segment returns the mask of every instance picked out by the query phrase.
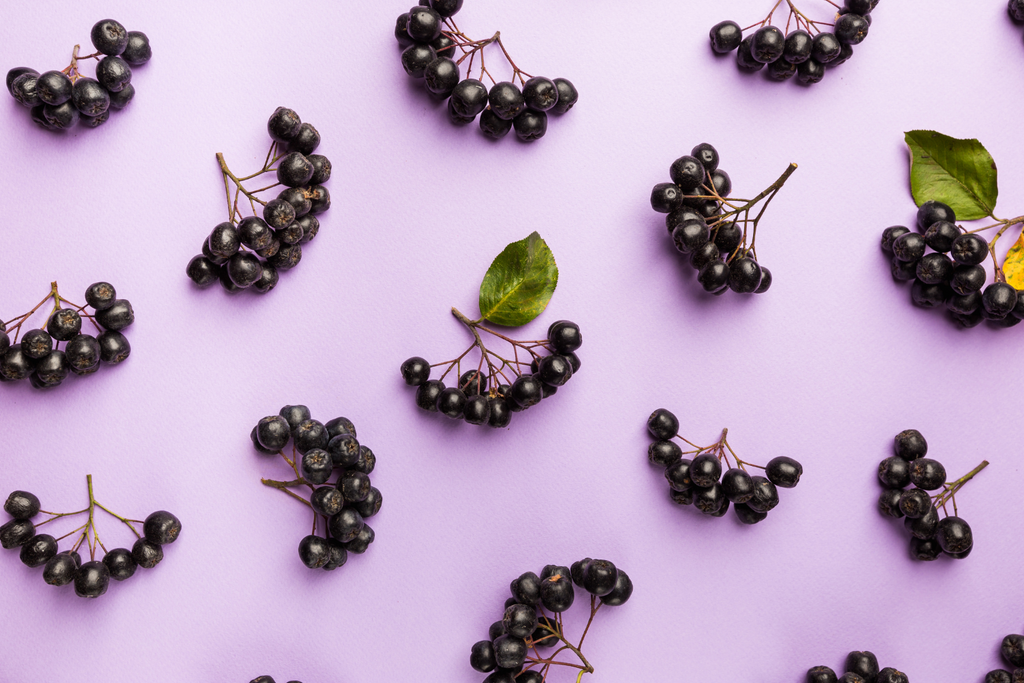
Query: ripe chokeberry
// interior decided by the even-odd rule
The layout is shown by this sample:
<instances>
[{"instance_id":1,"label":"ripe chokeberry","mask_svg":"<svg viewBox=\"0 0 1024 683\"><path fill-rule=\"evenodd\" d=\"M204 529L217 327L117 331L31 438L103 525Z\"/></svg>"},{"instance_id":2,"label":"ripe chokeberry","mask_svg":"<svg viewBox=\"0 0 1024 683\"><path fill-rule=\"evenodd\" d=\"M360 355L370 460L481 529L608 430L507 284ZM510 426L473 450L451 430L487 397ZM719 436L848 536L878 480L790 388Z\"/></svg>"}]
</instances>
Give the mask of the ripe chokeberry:
<instances>
[{"instance_id":1,"label":"ripe chokeberry","mask_svg":"<svg viewBox=\"0 0 1024 683\"><path fill-rule=\"evenodd\" d=\"M582 653L582 640L571 644L563 630L560 614L558 620L543 614L544 609L557 614L568 610L575 601L575 585L590 593L590 624L601 605L616 606L624 604L632 595L633 585L627 574L609 561L586 559L572 563L572 568L560 565L547 565L540 574L525 572L510 584L512 597L506 600L503 619L492 624L488 632L488 638L477 642L470 648L470 665L476 671L490 674L484 682L517 683L541 683L554 666L568 666L581 673L593 673L594 668ZM570 649L578 658L579 664L558 658L557 654ZM538 655L538 649L560 645L553 655L543 658Z\"/></svg>"},{"instance_id":2,"label":"ripe chokeberry","mask_svg":"<svg viewBox=\"0 0 1024 683\"><path fill-rule=\"evenodd\" d=\"M738 519L747 525L761 522L779 502L777 486L791 488L796 486L802 474L802 464L786 455L773 458L764 468L768 477L752 476L745 469L753 464L742 461L733 451L726 440L728 430L724 430L718 442L706 447L698 447L678 435L678 419L668 409L658 409L649 418L648 429L657 440L648 448L648 458L651 463L663 468L670 487L673 501L683 505L693 505L706 514L713 516L723 516L733 503ZM685 451L672 441L676 437L693 449ZM722 460L730 468L722 475ZM729 457L736 459L734 468Z\"/></svg>"},{"instance_id":3,"label":"ripe chokeberry","mask_svg":"<svg viewBox=\"0 0 1024 683\"><path fill-rule=\"evenodd\" d=\"M578 92L571 82L563 78L535 77L525 73L512 60L498 32L488 39L474 40L457 28L451 17L462 8L462 0L431 0L411 9L396 19L395 36L402 51L401 60L404 69L410 77L422 81L430 95L448 99L446 108L450 121L457 126L471 123L479 114L481 132L488 138L501 139L514 127L520 141L534 141L545 135L547 128L547 113L560 115L569 111L578 100ZM496 82L484 67L483 49L496 43L513 71L511 81ZM492 81L489 91L482 81L485 75ZM460 65L467 61L465 79L461 75ZM477 79L472 76L475 61L478 65Z\"/></svg>"},{"instance_id":4,"label":"ripe chokeberry","mask_svg":"<svg viewBox=\"0 0 1024 683\"><path fill-rule=\"evenodd\" d=\"M262 479L263 485L281 490L308 505L313 510L314 522L312 531L301 539L299 546L300 559L308 568L332 571L346 564L349 553L363 554L374 540L374 531L364 521L380 512L382 501L381 492L371 485L369 474L376 466L376 455L357 441L355 425L348 418L336 417L325 423L312 419L308 407L301 405L286 405L275 415L262 418L250 434L257 452L280 455L291 467L297 478L289 481ZM289 489L311 487L312 494L306 499ZM290 441L293 445L290 457L283 452ZM334 482L329 482L336 470L338 475ZM317 534L322 526L322 535Z\"/></svg>"},{"instance_id":5,"label":"ripe chokeberry","mask_svg":"<svg viewBox=\"0 0 1024 683\"><path fill-rule=\"evenodd\" d=\"M946 482L946 470L936 459L926 457L928 444L918 430L905 430L897 435L894 444L896 454L882 460L878 467L878 478L884 489L878 501L879 510L885 515L894 518L906 517L903 524L913 537L910 546L911 558L930 562L943 553L954 559L964 559L973 547L973 536L969 525L958 516L955 495L964 485L989 464L986 460L966 475L953 482ZM953 507L953 515L949 515L947 507L951 503ZM929 495L928 491L937 491L936 495ZM911 483L915 488L906 489ZM940 509L945 516L940 518Z\"/></svg>"},{"instance_id":6,"label":"ripe chokeberry","mask_svg":"<svg viewBox=\"0 0 1024 683\"><path fill-rule=\"evenodd\" d=\"M217 154L225 186L235 188L234 198L227 192L229 220L217 225L203 245L202 254L191 258L185 273L198 287L206 287L218 280L229 293L249 288L263 295L275 288L280 279L280 271L289 270L298 264L302 255L301 244L311 241L319 231L320 221L310 214L321 214L331 207L330 193L322 184L331 177L331 162L326 156L311 153L320 145L320 135L314 126L301 120L294 110L278 106L266 124L272 141L262 170L240 179L229 169L222 153ZM273 185L253 191L246 189L244 182L268 173L275 173L279 182L287 187L275 198L265 202L257 196L277 185ZM248 198L253 215L245 216L239 207L239 197ZM258 213L256 203L265 205Z\"/></svg>"},{"instance_id":7,"label":"ripe chokeberry","mask_svg":"<svg viewBox=\"0 0 1024 683\"><path fill-rule=\"evenodd\" d=\"M138 567L148 568L156 564L125 548L115 548L108 551L100 542L96 527L96 509L103 510L130 528L139 540L136 544L149 542L142 538L136 525L142 525L144 534L148 522L121 517L98 502L93 493L92 476L87 475L89 504L86 509L70 513L41 512L49 517L39 525L88 513L88 519L84 525L56 539L48 534L36 534L31 521L16 518L0 527L0 541L4 548L19 548L21 561L29 567L45 566L43 572L44 582L58 587L74 582L76 594L82 597L98 597L106 592L110 579L124 581L134 575ZM32 494L16 490L9 496L5 508L10 514L34 516L40 513L38 499ZM59 540L71 535L76 539L71 549L60 553L58 546ZM89 551L91 560L83 565L77 550L84 545ZM97 561L96 554L101 548L104 555Z\"/></svg>"}]
</instances>

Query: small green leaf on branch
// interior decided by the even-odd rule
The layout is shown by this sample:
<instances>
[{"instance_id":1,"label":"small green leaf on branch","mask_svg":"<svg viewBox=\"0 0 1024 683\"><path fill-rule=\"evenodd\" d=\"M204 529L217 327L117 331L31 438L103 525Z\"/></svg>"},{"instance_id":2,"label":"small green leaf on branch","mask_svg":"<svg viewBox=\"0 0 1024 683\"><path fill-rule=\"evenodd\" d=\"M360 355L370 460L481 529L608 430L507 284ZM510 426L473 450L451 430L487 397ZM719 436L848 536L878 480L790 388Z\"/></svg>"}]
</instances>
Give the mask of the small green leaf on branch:
<instances>
[{"instance_id":1,"label":"small green leaf on branch","mask_svg":"<svg viewBox=\"0 0 1024 683\"><path fill-rule=\"evenodd\" d=\"M905 133L905 139L911 154L911 171L910 175L912 196L918 206L930 200L943 202L951 207L959 220L976 220L993 214L998 193L996 164L984 146L976 139L961 140L932 131L916 130Z\"/></svg>"},{"instance_id":2,"label":"small green leaf on branch","mask_svg":"<svg viewBox=\"0 0 1024 683\"><path fill-rule=\"evenodd\" d=\"M522 326L533 320L545 310L557 285L558 271L552 252L536 231L524 239L510 244L493 261L481 283L479 301L481 316L492 323L510 327Z\"/></svg>"}]
</instances>

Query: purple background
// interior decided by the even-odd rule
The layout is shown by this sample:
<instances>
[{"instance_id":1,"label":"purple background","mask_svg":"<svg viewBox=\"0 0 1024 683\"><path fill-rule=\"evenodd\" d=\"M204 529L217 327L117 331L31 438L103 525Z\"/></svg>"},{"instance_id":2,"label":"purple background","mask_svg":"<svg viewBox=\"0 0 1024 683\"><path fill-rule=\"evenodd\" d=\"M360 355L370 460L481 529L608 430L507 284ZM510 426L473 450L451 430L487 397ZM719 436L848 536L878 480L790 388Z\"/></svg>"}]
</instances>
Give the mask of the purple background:
<instances>
[{"instance_id":1,"label":"purple background","mask_svg":"<svg viewBox=\"0 0 1024 683\"><path fill-rule=\"evenodd\" d=\"M0 385L4 449L0 491L34 490L48 509L73 510L85 501L85 474L93 473L99 500L132 517L164 507L181 517L185 529L162 563L90 602L46 585L11 552L0 556L0 679L36 683L60 680L242 682L267 672L281 681L480 681L468 664L469 648L499 616L511 578L583 556L607 557L629 572L637 589L627 606L600 612L586 643L597 681L684 680L799 681L812 664L839 666L850 649L869 649L917 681L977 681L997 664L1001 636L1021 630L1022 486L1016 436L1019 330L957 330L941 315L911 307L908 286L894 283L876 243L884 226L913 221L903 130L925 128L982 140L1000 165L1000 217L1024 211L1021 109L1022 32L1007 21L1003 0L978 4L882 2L857 57L810 90L742 74L707 49L707 30L723 18L756 22L768 1L612 3L468 1L458 19L463 31L482 37L499 28L518 64L534 73L571 78L581 102L534 145L485 141L475 128L458 129L401 69L391 27L405 3L300 2L65 3L48 0L0 8L2 67L61 68L95 21L108 15L150 35L155 58L135 73L136 101L101 128L58 136L39 129L10 97L0 105L5 191L0 316L9 319L35 305L55 278L72 301L93 281L109 280L135 307L130 361L50 392ZM548 241L560 267L560 284L547 311L516 337L537 338L557 318L581 323L583 370L563 392L496 433L418 411L397 370L405 357L452 358L471 341L448 307L475 314L477 285L495 254L534 229ZM191 287L183 269L225 210L215 151L240 173L258 169L268 145L264 122L282 104L318 126L333 167L334 206L300 264L266 297ZM309 517L299 504L259 484L260 476L287 478L286 465L257 456L247 438L253 423L287 403L306 403L320 420L346 414L379 457L373 480L385 497L372 548L335 573L306 571L295 556ZM705 297L673 249L647 199L674 159L702 140L716 144L739 197L755 195L794 161L801 165L762 222L759 255L776 279L765 297ZM675 410L689 439L710 444L726 425L742 458L761 463L783 453L803 461L805 477L764 523L750 528L671 505L663 477L646 463L645 417L659 405ZM966 562L912 563L903 526L877 514L875 469L898 430L918 427L954 478L987 457L993 464L958 496L978 545ZM129 544L130 534L103 518L100 530L112 544ZM583 604L571 610L569 633L578 636ZM825 2L805 0L806 12L827 15Z\"/></svg>"}]
</instances>

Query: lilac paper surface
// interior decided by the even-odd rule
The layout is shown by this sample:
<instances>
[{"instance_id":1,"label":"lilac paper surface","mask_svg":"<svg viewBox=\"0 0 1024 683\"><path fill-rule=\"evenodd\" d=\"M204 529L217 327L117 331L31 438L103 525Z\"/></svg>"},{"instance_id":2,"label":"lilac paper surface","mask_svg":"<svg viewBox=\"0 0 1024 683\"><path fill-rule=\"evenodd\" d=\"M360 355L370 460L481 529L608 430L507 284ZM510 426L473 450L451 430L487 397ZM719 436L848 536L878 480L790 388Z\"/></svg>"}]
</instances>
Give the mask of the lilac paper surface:
<instances>
[{"instance_id":1,"label":"lilac paper surface","mask_svg":"<svg viewBox=\"0 0 1024 683\"><path fill-rule=\"evenodd\" d=\"M0 8L2 67L62 68L95 21L110 16L151 37L154 59L135 73L136 99L101 128L57 136L37 128L12 98L0 103L5 191L0 317L8 319L33 307L54 279L74 301L92 281L109 280L135 307L130 360L50 392L0 385L4 448L0 491L34 490L46 509L75 510L86 501L85 474L92 473L100 501L133 517L168 508L185 527L160 564L89 602L47 585L12 552L0 553L0 680L39 683L61 680L239 683L267 673L282 681L480 681L467 662L470 647L500 615L509 582L522 572L587 556L609 558L628 572L637 588L626 606L600 611L584 648L600 681L693 680L796 682L816 663L839 668L847 651L867 648L917 681L977 681L997 665L1002 635L1021 631L1023 519L1017 427L1019 330L957 330L941 315L911 307L908 286L894 283L877 243L883 227L913 221L903 131L922 127L983 141L1000 166L1000 217L1024 212L1024 130L1010 123L1021 109L1022 35L1006 18L1005 3L881 3L856 57L811 90L744 75L708 50L707 29L726 17L752 24L768 10L767 1L610 3L468 1L458 18L463 31L482 38L498 29L517 62L530 73L569 77L581 92L579 105L534 145L484 141L475 128L457 129L401 68L392 30L403 3L61 3L45 0ZM583 328L582 371L560 394L498 432L454 423L417 409L397 370L406 357L453 358L471 341L448 308L475 314L477 287L493 256L534 229L548 241L560 268L560 283L547 311L517 336L537 339L556 318L575 319ZM193 288L183 269L225 210L216 151L239 173L257 170L267 150L266 119L282 104L317 126L333 166L333 207L300 263L268 297ZM373 481L384 493L373 546L333 574L303 569L295 551L310 522L303 506L259 484L260 476L287 478L287 467L254 453L247 434L258 419L288 403L305 403L319 420L348 415L379 458ZM754 196L794 161L801 166L765 214L758 252L775 281L764 297L706 297L676 254L647 198L674 159L704 140L717 146L738 196ZM749 528L672 505L663 476L647 465L645 419L659 405L676 411L690 439L710 444L724 426L744 460L762 463L781 453L801 460L806 474L764 524ZM913 563L902 524L878 515L875 470L898 430L917 427L954 478L986 458L993 463L957 497L974 530L977 548L965 562ZM113 545L129 545L131 535L104 518L100 532ZM568 633L579 635L585 608L570 611ZM807 13L827 15L825 2L805 0ZM941 49L938 37L956 34L956 51ZM563 669L549 680L575 680Z\"/></svg>"}]
</instances>

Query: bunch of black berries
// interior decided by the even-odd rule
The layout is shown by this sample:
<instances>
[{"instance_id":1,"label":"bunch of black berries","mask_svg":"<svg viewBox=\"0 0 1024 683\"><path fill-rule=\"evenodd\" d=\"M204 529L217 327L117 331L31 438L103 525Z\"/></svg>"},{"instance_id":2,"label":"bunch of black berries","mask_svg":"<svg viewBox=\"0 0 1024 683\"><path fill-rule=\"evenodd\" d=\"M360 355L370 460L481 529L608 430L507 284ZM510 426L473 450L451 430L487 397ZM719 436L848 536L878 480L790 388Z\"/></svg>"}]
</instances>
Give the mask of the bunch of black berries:
<instances>
[{"instance_id":1,"label":"bunch of black berries","mask_svg":"<svg viewBox=\"0 0 1024 683\"><path fill-rule=\"evenodd\" d=\"M1024 319L1024 299L1014 287L1004 281L1003 273L999 268L993 282L986 285L988 276L982 264L993 253L991 244L979 234L964 231L957 223L954 211L943 202L927 201L918 208L915 232L902 225L889 226L882 233L881 248L891 255L891 274L896 281L912 281L911 296L914 305L924 308L947 309L955 322L964 327L974 327L987 320L997 327L1012 327Z\"/></svg>"},{"instance_id":2,"label":"bunch of black berries","mask_svg":"<svg viewBox=\"0 0 1024 683\"><path fill-rule=\"evenodd\" d=\"M86 127L95 128L108 120L111 109L122 109L134 98L135 90L132 84L132 67L147 63L152 55L148 37L140 31L127 31L123 25L111 18L96 23L91 30L91 40L97 52L79 57L79 45L74 46L70 65L62 70L53 70L42 73L28 67L16 67L7 72L6 83L10 94L23 106L31 108L31 118L47 130L60 131L70 129L80 122ZM78 67L79 59L97 59L96 78L89 78L81 74Z\"/></svg>"},{"instance_id":3,"label":"bunch of black berries","mask_svg":"<svg viewBox=\"0 0 1024 683\"><path fill-rule=\"evenodd\" d=\"M784 0L790 8L784 31L771 23L775 11L782 2L777 2L764 20L744 28L734 21L721 21L710 30L711 48L720 55L737 50L736 64L742 71L755 72L767 66L768 79L781 82L796 76L800 83L808 85L820 82L828 69L833 68L849 60L853 54L853 46L861 43L867 36L871 21L870 12L878 5L878 0L845 0L843 7L838 9L833 23L812 20L795 6L792 0Z\"/></svg>"},{"instance_id":4,"label":"bunch of black berries","mask_svg":"<svg viewBox=\"0 0 1024 683\"><path fill-rule=\"evenodd\" d=\"M526 410L556 393L580 369L580 361L575 352L583 345L580 327L572 321L560 320L549 325L547 339L526 342L514 340L475 321L470 320L453 308L453 314L474 333L474 343L456 359L432 365L419 356L410 358L401 365L401 373L407 385L417 387L415 401L421 409L442 414L452 419L463 419L470 424L502 428L510 424L512 413ZM511 344L514 352L512 358L503 357L484 346L479 332L488 333ZM481 358L476 367L462 372L462 361L475 347L480 350ZM447 387L443 379L454 370L459 376L456 386ZM440 366L446 368L437 380L430 380L431 368ZM520 360L518 354L521 350L529 360ZM547 351L548 355L538 354L538 349Z\"/></svg>"},{"instance_id":5,"label":"bunch of black berries","mask_svg":"<svg viewBox=\"0 0 1024 683\"><path fill-rule=\"evenodd\" d=\"M86 304L94 309L94 314L86 313L86 307L71 302L59 295L57 283L52 281L50 293L30 311L5 322L0 318L0 382L13 382L28 378L33 388L42 389L60 386L69 374L88 375L97 371L101 363L118 364L129 356L131 348L122 331L134 322L133 308L127 299L118 299L114 287L106 282L93 283L85 292ZM31 329L21 334L22 327L39 309L52 299L53 303L45 329ZM90 319L98 333L97 337L81 331L83 318Z\"/></svg>"},{"instance_id":6,"label":"bunch of black berries","mask_svg":"<svg viewBox=\"0 0 1024 683\"><path fill-rule=\"evenodd\" d=\"M532 141L543 137L547 130L548 114L564 114L574 106L578 99L578 92L571 82L563 78L534 77L520 69L512 60L501 39L499 31L487 39L473 40L461 31L452 18L462 8L462 0L421 0L420 4L399 16L396 23L395 35L402 50L401 59L403 67L409 76L423 81L427 91L435 98L448 100L447 110L450 121L457 125L470 124L480 115L480 128L484 135L493 139L502 138L514 128L518 139ZM511 81L497 82L485 66L483 48L496 43L514 72ZM479 55L478 78L472 78L474 60ZM467 59L466 78L461 77L460 66ZM488 88L483 81L485 77L493 84Z\"/></svg>"},{"instance_id":7,"label":"bunch of black berries","mask_svg":"<svg viewBox=\"0 0 1024 683\"><path fill-rule=\"evenodd\" d=\"M144 520L129 519L112 512L94 498L92 476L87 475L89 503L86 509L68 513L54 513L41 510L38 497L27 491L14 491L7 498L3 509L14 518L0 527L0 544L5 549L20 549L20 560L30 568L43 567L43 579L47 584L58 586L73 584L78 597L97 598L107 591L110 580L123 581L133 576L138 568L152 569L164 558L163 546L173 543L179 536L182 524L174 515L166 511L153 512ZM123 548L107 549L98 535L95 524L96 510L102 510L119 520L131 530L137 539L131 549ZM87 514L88 518L85 524L59 537L37 532L38 528L59 519ZM69 536L76 539L70 549L59 551L58 543ZM90 560L82 564L79 549L89 550ZM35 525L31 520L41 513L50 517ZM95 557L100 549L104 552L100 560ZM142 525L142 534L136 529L135 524Z\"/></svg>"},{"instance_id":8,"label":"bunch of black berries","mask_svg":"<svg viewBox=\"0 0 1024 683\"><path fill-rule=\"evenodd\" d=\"M321 141L320 133L311 124L302 122L296 111L279 106L268 121L268 130L272 140L263 168L253 174L240 178L230 171L222 153L216 154L224 180L229 220L218 224L203 243L202 254L191 259L185 272L198 287L206 287L218 281L229 293L251 288L260 293L267 293L277 285L280 271L289 270L298 264L302 256L302 246L315 238L320 228L319 216L331 207L330 193L324 185L331 177L332 165L327 157L314 153ZM242 182L275 172L277 183L251 191L243 186ZM266 201L257 195L280 186L285 187L276 198ZM247 216L242 211L247 203L252 215Z\"/></svg>"},{"instance_id":9,"label":"bunch of black berries","mask_svg":"<svg viewBox=\"0 0 1024 683\"><path fill-rule=\"evenodd\" d=\"M624 604L633 593L633 585L627 574L609 561L587 558L573 563L571 567L547 565L539 575L531 571L523 574L510 583L511 596L506 602L502 619L491 625L487 639L476 643L471 647L470 664L474 670L488 674L483 683L544 683L552 666L568 666L580 671L579 676L595 670L582 652L583 642L600 606L616 606ZM590 617L578 643L570 642L564 632L562 614L572 606L575 596L574 584L590 594ZM556 655L567 650L574 654L580 663L557 660ZM558 646L553 655L542 656L540 650Z\"/></svg>"},{"instance_id":10,"label":"bunch of black berries","mask_svg":"<svg viewBox=\"0 0 1024 683\"><path fill-rule=\"evenodd\" d=\"M806 683L909 683L908 675L891 667L880 668L876 657L871 651L853 651L848 654L844 664L844 674L838 677L834 670L827 666L816 666L807 671Z\"/></svg>"},{"instance_id":11,"label":"bunch of black berries","mask_svg":"<svg viewBox=\"0 0 1024 683\"><path fill-rule=\"evenodd\" d=\"M1001 643L1000 652L1002 658L1006 665L1013 668L1013 672L1002 669L997 669L989 672L984 679L984 683L1019 683L1024 680L1024 635L1016 634L1011 634L1004 637Z\"/></svg>"},{"instance_id":12,"label":"bunch of black berries","mask_svg":"<svg viewBox=\"0 0 1024 683\"><path fill-rule=\"evenodd\" d=\"M727 429L723 431L720 440L709 446L700 447L680 436L678 418L667 409L659 408L650 415L647 422L648 431L655 439L647 449L650 463L664 469L664 474L669 483L671 500L680 505L693 505L702 512L713 517L723 517L732 503L737 517L742 523L751 525L763 521L779 502L778 488L792 488L797 485L803 472L802 464L786 455L772 458L765 467L742 461L727 442ZM747 466L764 470L766 476L752 476L746 471ZM673 439L678 439L691 448L685 451ZM723 473L722 460L729 468ZM735 460L735 467L730 463L729 455Z\"/></svg>"},{"instance_id":13,"label":"bunch of black berries","mask_svg":"<svg viewBox=\"0 0 1024 683\"><path fill-rule=\"evenodd\" d=\"M946 470L939 461L924 457L927 453L927 442L918 430L910 429L899 432L894 441L895 454L881 461L878 466L878 478L883 487L878 503L879 510L888 517L903 518L906 529L911 533L910 552L914 559L925 561L935 560L943 553L955 559L963 559L969 555L973 547L973 533L968 523L958 516L955 495L966 483L989 464L986 460L966 475L951 483L946 483ZM951 502L955 514L950 516L946 508ZM940 519L939 508L945 516ZM929 491L940 491L933 496Z\"/></svg>"},{"instance_id":14,"label":"bunch of black berries","mask_svg":"<svg viewBox=\"0 0 1024 683\"><path fill-rule=\"evenodd\" d=\"M275 683L275 680L270 676L263 675L265 676L259 676L251 681L250 683ZM287 683L302 683L299 681L290 681Z\"/></svg>"},{"instance_id":15,"label":"bunch of black berries","mask_svg":"<svg viewBox=\"0 0 1024 683\"><path fill-rule=\"evenodd\" d=\"M250 436L256 451L269 455L280 455L292 469L296 478L289 481L262 479L263 484L280 490L310 507L313 513L312 531L299 542L298 551L301 561L311 569L333 570L345 564L349 553L362 554L374 540L374 531L364 520L377 514L382 504L382 493L372 485L368 475L375 469L376 458L373 452L357 440L355 425L348 419L342 416L323 423L311 418L309 409L303 405L287 405L278 414L262 418L253 429ZM309 498L293 492L293 488L309 488ZM291 456L285 454L284 449L292 442ZM323 536L317 535L322 521ZM337 476L334 482L329 481L336 471Z\"/></svg>"},{"instance_id":16,"label":"bunch of black berries","mask_svg":"<svg viewBox=\"0 0 1024 683\"><path fill-rule=\"evenodd\" d=\"M755 244L758 225L768 204L797 167L792 163L778 180L753 199L728 199L733 185L729 174L719 168L719 153L711 144L701 142L689 154L676 159L670 167L670 181L655 185L651 194L651 206L657 212L667 214L666 225L676 248L687 257L689 264L698 271L697 279L705 291L719 295L730 289L738 293L764 293L772 284L772 273L757 262ZM752 218L751 211L762 199L767 201Z\"/></svg>"}]
</instances>

